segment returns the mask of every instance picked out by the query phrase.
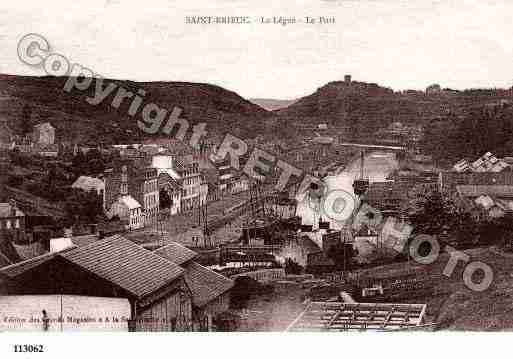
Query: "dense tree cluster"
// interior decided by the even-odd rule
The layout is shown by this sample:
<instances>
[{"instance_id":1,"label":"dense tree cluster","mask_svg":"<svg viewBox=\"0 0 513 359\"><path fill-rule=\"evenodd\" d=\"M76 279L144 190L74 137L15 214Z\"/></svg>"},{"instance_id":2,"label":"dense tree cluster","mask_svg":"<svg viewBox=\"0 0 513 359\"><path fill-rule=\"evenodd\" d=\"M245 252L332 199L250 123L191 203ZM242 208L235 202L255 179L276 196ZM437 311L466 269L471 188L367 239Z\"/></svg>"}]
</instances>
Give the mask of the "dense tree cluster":
<instances>
[{"instance_id":1,"label":"dense tree cluster","mask_svg":"<svg viewBox=\"0 0 513 359\"><path fill-rule=\"evenodd\" d=\"M495 218L487 216L484 208L481 216L476 216L456 206L452 199L436 191L424 193L418 193L416 199L410 203L408 210L409 220L414 229L413 234L424 234L437 236L441 244L448 244L461 248L467 248L495 244L508 244L513 233L513 216L507 213L504 217Z\"/></svg>"},{"instance_id":2,"label":"dense tree cluster","mask_svg":"<svg viewBox=\"0 0 513 359\"><path fill-rule=\"evenodd\" d=\"M490 106L483 106L473 109L461 117L453 115L448 115L444 118L432 121L426 126L422 146L425 152L432 155L436 160L450 164L462 158L469 158L474 159L489 151L499 156L506 156L513 155L513 108L506 103Z\"/></svg>"}]
</instances>

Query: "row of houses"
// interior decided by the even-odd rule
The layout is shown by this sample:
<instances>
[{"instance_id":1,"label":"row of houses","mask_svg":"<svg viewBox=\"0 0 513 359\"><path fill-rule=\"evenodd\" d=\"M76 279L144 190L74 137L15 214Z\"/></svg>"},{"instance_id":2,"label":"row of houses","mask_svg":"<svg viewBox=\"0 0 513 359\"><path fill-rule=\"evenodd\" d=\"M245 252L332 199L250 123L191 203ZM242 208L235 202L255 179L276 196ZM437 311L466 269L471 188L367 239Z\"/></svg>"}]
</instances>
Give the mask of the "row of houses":
<instances>
[{"instance_id":1,"label":"row of houses","mask_svg":"<svg viewBox=\"0 0 513 359\"><path fill-rule=\"evenodd\" d=\"M146 156L132 156L128 158L124 157L113 162L100 178L81 176L72 184L72 188L81 189L87 192L93 190L102 198L104 211L109 218L118 217L126 222L127 229L134 230L156 222L160 213L175 215L182 212L190 211L208 202L217 201L227 194L233 194L249 190L249 178L240 171L236 171L231 168L228 160L220 160L211 164L209 168L200 170L201 159L191 154L180 156L167 152L158 153L150 157Z\"/></svg>"},{"instance_id":2,"label":"row of houses","mask_svg":"<svg viewBox=\"0 0 513 359\"><path fill-rule=\"evenodd\" d=\"M457 172L501 172L506 169L510 167L511 159L506 158L504 159L500 159L498 158L490 152L485 153L485 154L474 161L470 161L467 159L462 159L453 166L453 170Z\"/></svg>"},{"instance_id":3,"label":"row of houses","mask_svg":"<svg viewBox=\"0 0 513 359\"><path fill-rule=\"evenodd\" d=\"M0 124L0 148L2 149L11 150L16 149L21 152L37 154L48 157L57 157L59 152L59 147L55 142L55 128L48 122L41 123L34 126L32 132L24 136L25 137L15 135L4 120Z\"/></svg>"},{"instance_id":4,"label":"row of houses","mask_svg":"<svg viewBox=\"0 0 513 359\"><path fill-rule=\"evenodd\" d=\"M472 214L474 218L497 218L513 211L513 172L506 170L499 172L460 172L452 171L440 172L438 180L438 190L446 196L453 198L458 206L467 212Z\"/></svg>"},{"instance_id":5,"label":"row of houses","mask_svg":"<svg viewBox=\"0 0 513 359\"><path fill-rule=\"evenodd\" d=\"M125 300L130 306L125 318L116 318L125 323L123 328L133 331L215 331L215 318L228 309L230 290L233 286L233 281L195 262L198 253L176 243L172 243L155 251L148 250L121 236L117 235L100 240L94 237L77 239L71 238L63 245L53 245L53 251L0 269L0 307L3 315L18 318L38 317L44 320L36 327L40 330L62 331L63 307L45 306L49 299L58 296L73 300L73 312L77 315L87 313L88 319L82 327L80 321L72 322L73 329L106 330L106 324L100 320L107 313L119 313L120 300ZM25 329L34 330L33 326L19 327L4 321L0 326L0 330Z\"/></svg>"}]
</instances>

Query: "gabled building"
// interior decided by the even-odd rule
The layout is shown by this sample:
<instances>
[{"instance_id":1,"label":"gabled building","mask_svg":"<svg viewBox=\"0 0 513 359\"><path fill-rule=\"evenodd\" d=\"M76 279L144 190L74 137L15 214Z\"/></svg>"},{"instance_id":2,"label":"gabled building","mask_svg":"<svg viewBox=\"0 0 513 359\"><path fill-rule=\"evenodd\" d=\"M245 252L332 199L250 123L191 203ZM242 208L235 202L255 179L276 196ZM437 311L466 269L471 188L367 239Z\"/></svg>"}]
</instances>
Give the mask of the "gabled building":
<instances>
[{"instance_id":1,"label":"gabled building","mask_svg":"<svg viewBox=\"0 0 513 359\"><path fill-rule=\"evenodd\" d=\"M25 214L18 208L15 201L11 201L7 203L0 203L0 234L5 234L15 242L19 242L24 240L26 235L26 218Z\"/></svg>"},{"instance_id":2,"label":"gabled building","mask_svg":"<svg viewBox=\"0 0 513 359\"><path fill-rule=\"evenodd\" d=\"M38 124L34 126L33 134L33 139L34 143L42 145L53 145L55 142L55 128L48 122Z\"/></svg>"},{"instance_id":3,"label":"gabled building","mask_svg":"<svg viewBox=\"0 0 513 359\"><path fill-rule=\"evenodd\" d=\"M122 299L128 300L129 310L123 320L128 322L128 328L133 331L206 331L215 329L215 317L227 310L229 302L229 292L233 285L233 281L194 262L197 253L176 243L172 243L153 252L145 249L121 236L117 235L100 240L87 240L81 245L64 247L57 251L4 267L0 269L0 307L14 297L21 303L30 303L31 296L74 296L76 307L71 310L77 312L89 312L96 306L106 305L105 312L116 310L107 303ZM63 313L61 308L49 305L46 312L53 319ZM89 330L105 329L104 323L92 323ZM34 330L34 326L29 326L27 330ZM8 312L17 312L11 307ZM54 326L49 330L60 330Z\"/></svg>"},{"instance_id":4,"label":"gabled building","mask_svg":"<svg viewBox=\"0 0 513 359\"><path fill-rule=\"evenodd\" d=\"M496 158L492 153L488 152L473 162L469 162L467 159L463 159L457 162L452 168L457 172L500 172L511 166L507 162L502 159Z\"/></svg>"},{"instance_id":5,"label":"gabled building","mask_svg":"<svg viewBox=\"0 0 513 359\"><path fill-rule=\"evenodd\" d=\"M489 217L490 218L497 218L502 217L508 212L513 212L513 186L497 185L460 185L456 187L457 194L456 203L459 207L472 214L477 219Z\"/></svg>"},{"instance_id":6,"label":"gabled building","mask_svg":"<svg viewBox=\"0 0 513 359\"><path fill-rule=\"evenodd\" d=\"M121 197L126 196L130 196L142 206L143 225L152 223L156 221L159 211L159 194L157 170L149 166L145 160L138 161L136 160L118 160L104 173L105 191L105 207L108 212L112 205Z\"/></svg>"},{"instance_id":7,"label":"gabled building","mask_svg":"<svg viewBox=\"0 0 513 359\"><path fill-rule=\"evenodd\" d=\"M172 243L154 251L154 253L184 268L185 272L185 280L192 293L193 313L193 325L195 331L212 331L214 328L214 320L220 314L228 310L230 299L230 290L234 284L232 280L205 267L194 261L199 254L177 243Z\"/></svg>"},{"instance_id":8,"label":"gabled building","mask_svg":"<svg viewBox=\"0 0 513 359\"><path fill-rule=\"evenodd\" d=\"M202 181L201 174L199 170L199 161L192 155L186 155L176 159L176 169L181 178L184 191L182 197L182 204L181 206L183 211L187 211L196 208L200 205L200 189Z\"/></svg>"},{"instance_id":9,"label":"gabled building","mask_svg":"<svg viewBox=\"0 0 513 359\"><path fill-rule=\"evenodd\" d=\"M10 150L14 148L15 144L15 137L13 133L7 124L5 120L4 121L0 121L0 150Z\"/></svg>"},{"instance_id":10,"label":"gabled building","mask_svg":"<svg viewBox=\"0 0 513 359\"><path fill-rule=\"evenodd\" d=\"M113 236L82 247L66 249L60 252L46 254L29 260L5 267L0 270L0 278L2 285L0 292L9 296L46 295L72 295L84 297L115 298L126 298L130 305L130 315L127 319L131 331L192 331L192 296L184 277L185 269L120 236ZM81 304L89 307L97 305L94 300ZM47 313L52 317L56 313Z\"/></svg>"},{"instance_id":11,"label":"gabled building","mask_svg":"<svg viewBox=\"0 0 513 359\"><path fill-rule=\"evenodd\" d=\"M139 229L144 227L144 219L142 207L134 198L128 195L118 197L118 200L112 204L107 214L108 218L112 218L116 216L124 223L125 223L126 229L132 230Z\"/></svg>"}]
</instances>

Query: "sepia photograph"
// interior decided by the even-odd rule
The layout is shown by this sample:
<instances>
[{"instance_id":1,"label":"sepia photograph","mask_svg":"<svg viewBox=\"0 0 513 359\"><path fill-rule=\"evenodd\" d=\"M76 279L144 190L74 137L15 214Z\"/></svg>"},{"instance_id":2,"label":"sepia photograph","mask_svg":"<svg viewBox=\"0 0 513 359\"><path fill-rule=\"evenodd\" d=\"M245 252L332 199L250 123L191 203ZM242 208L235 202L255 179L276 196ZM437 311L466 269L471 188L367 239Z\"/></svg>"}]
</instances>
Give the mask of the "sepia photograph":
<instances>
[{"instance_id":1,"label":"sepia photograph","mask_svg":"<svg viewBox=\"0 0 513 359\"><path fill-rule=\"evenodd\" d=\"M453 335L464 332L508 332L513 330L513 48L512 3L505 1L300 0L275 3L244 0L157 0L145 3L116 0L62 1L4 1L0 6L0 332L1 341L20 334L49 337L64 333L103 333L103 339L126 332L164 332L168 341L187 331L195 342L227 333L272 333L299 338L321 338L319 331L367 342L369 334L405 333ZM17 358L47 351L42 339L11 342L7 352Z\"/></svg>"}]
</instances>

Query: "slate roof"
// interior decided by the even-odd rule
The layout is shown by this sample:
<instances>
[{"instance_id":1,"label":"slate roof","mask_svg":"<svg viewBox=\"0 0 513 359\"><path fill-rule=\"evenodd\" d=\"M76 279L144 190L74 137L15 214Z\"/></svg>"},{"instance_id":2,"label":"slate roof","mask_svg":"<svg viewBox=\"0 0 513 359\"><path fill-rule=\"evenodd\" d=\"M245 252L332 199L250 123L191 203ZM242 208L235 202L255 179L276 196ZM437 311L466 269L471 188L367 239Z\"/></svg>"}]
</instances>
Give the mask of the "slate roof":
<instances>
[{"instance_id":1,"label":"slate roof","mask_svg":"<svg viewBox=\"0 0 513 359\"><path fill-rule=\"evenodd\" d=\"M177 265L166 260L160 256L151 252L121 236L116 235L61 254L61 256L73 263L113 283L139 298L143 297L156 291L176 279L184 273L183 269Z\"/></svg>"},{"instance_id":2,"label":"slate roof","mask_svg":"<svg viewBox=\"0 0 513 359\"><path fill-rule=\"evenodd\" d=\"M174 242L170 244L153 251L155 253L164 258L178 265L181 265L197 257L199 254L178 243Z\"/></svg>"},{"instance_id":3,"label":"slate roof","mask_svg":"<svg viewBox=\"0 0 513 359\"><path fill-rule=\"evenodd\" d=\"M187 284L191 290L193 297L193 304L198 307L202 307L218 297L232 288L234 284L232 280L209 269L195 262L191 262L185 266L186 273L185 274L185 279Z\"/></svg>"},{"instance_id":4,"label":"slate roof","mask_svg":"<svg viewBox=\"0 0 513 359\"><path fill-rule=\"evenodd\" d=\"M20 262L10 265L0 269L0 276L3 275L12 278L17 276L48 261L52 259L58 255L58 253L46 253L42 255L37 257L36 257Z\"/></svg>"}]
</instances>

